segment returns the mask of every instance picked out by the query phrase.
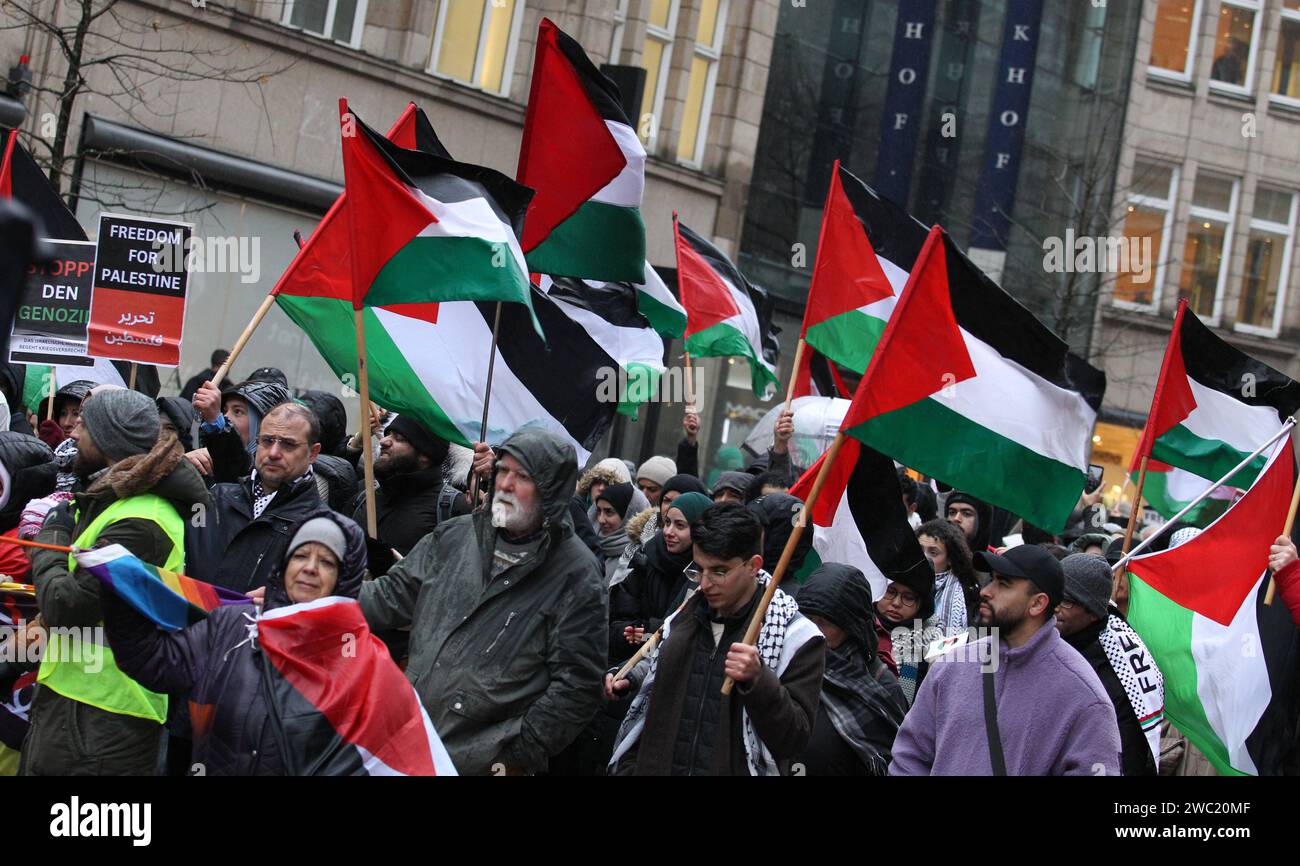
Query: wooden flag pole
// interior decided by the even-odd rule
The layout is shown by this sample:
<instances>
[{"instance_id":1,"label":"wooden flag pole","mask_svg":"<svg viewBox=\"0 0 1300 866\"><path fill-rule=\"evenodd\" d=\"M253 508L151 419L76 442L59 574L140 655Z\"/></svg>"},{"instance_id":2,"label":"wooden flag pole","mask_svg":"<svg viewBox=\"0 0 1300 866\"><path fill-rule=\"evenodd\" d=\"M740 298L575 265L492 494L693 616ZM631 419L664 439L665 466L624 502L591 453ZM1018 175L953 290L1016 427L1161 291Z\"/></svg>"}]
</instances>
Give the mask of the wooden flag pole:
<instances>
[{"instance_id":1,"label":"wooden flag pole","mask_svg":"<svg viewBox=\"0 0 1300 866\"><path fill-rule=\"evenodd\" d=\"M370 538L377 538L377 523L374 480L374 456L372 444L367 425L363 439L363 457L367 531ZM354 309L357 340L358 366L358 374L360 389L360 416L368 419L370 403L365 336L364 308Z\"/></svg>"},{"instance_id":2,"label":"wooden flag pole","mask_svg":"<svg viewBox=\"0 0 1300 866\"><path fill-rule=\"evenodd\" d=\"M128 383L128 390L135 390L136 386L138 367L137 362L132 362L131 364Z\"/></svg>"},{"instance_id":3,"label":"wooden flag pole","mask_svg":"<svg viewBox=\"0 0 1300 866\"><path fill-rule=\"evenodd\" d=\"M1129 551L1138 517L1141 512L1143 488L1148 468L1149 456L1144 456L1140 462L1139 475L1132 507L1122 546L1121 555L1125 555ZM1116 602L1121 611L1126 613L1129 593L1128 576L1127 569L1119 574L1114 592Z\"/></svg>"},{"instance_id":4,"label":"wooden flag pole","mask_svg":"<svg viewBox=\"0 0 1300 866\"><path fill-rule=\"evenodd\" d=\"M55 396L57 387L56 378L56 368L51 365L49 377L49 389L47 411L47 420L53 420L54 416Z\"/></svg>"},{"instance_id":5,"label":"wooden flag pole","mask_svg":"<svg viewBox=\"0 0 1300 866\"><path fill-rule=\"evenodd\" d=\"M495 357L497 350L502 307L502 302L497 301L493 327L483 411L480 430L480 442L487 442L491 392L494 375ZM478 507L479 477L476 473L472 473L470 500L472 507Z\"/></svg>"},{"instance_id":6,"label":"wooden flag pole","mask_svg":"<svg viewBox=\"0 0 1300 866\"><path fill-rule=\"evenodd\" d=\"M846 434L841 430L837 434L826 454L822 466L815 479L805 506L800 512L763 596L752 617L742 642L748 645L755 645L769 606L794 554L796 547L832 466L846 438ZM730 695L735 682L729 677L724 680L721 691L723 695Z\"/></svg>"},{"instance_id":7,"label":"wooden flag pole","mask_svg":"<svg viewBox=\"0 0 1300 866\"><path fill-rule=\"evenodd\" d=\"M1300 503L1300 476L1297 481L1290 503L1282 535L1287 537L1291 536L1297 514L1297 508ZM1271 606L1273 602L1276 588L1273 575L1270 574L1269 582L1266 592L1264 603Z\"/></svg>"},{"instance_id":8,"label":"wooden flag pole","mask_svg":"<svg viewBox=\"0 0 1300 866\"><path fill-rule=\"evenodd\" d=\"M645 641L635 654L625 663L613 677L613 682L617 683L620 680L625 678L632 668L652 651L661 638L664 626L662 623L651 637ZM681 604L674 613L681 611L699 589L689 590Z\"/></svg>"},{"instance_id":9,"label":"wooden flag pole","mask_svg":"<svg viewBox=\"0 0 1300 866\"><path fill-rule=\"evenodd\" d=\"M797 345L792 373L788 387L785 403L785 411L790 411L795 389L799 376L799 372L805 350L806 344L804 339L800 338Z\"/></svg>"},{"instance_id":10,"label":"wooden flag pole","mask_svg":"<svg viewBox=\"0 0 1300 866\"><path fill-rule=\"evenodd\" d=\"M691 355L687 350L684 354L685 374L686 404L685 411L690 414L698 414L698 407L696 406Z\"/></svg>"}]
</instances>

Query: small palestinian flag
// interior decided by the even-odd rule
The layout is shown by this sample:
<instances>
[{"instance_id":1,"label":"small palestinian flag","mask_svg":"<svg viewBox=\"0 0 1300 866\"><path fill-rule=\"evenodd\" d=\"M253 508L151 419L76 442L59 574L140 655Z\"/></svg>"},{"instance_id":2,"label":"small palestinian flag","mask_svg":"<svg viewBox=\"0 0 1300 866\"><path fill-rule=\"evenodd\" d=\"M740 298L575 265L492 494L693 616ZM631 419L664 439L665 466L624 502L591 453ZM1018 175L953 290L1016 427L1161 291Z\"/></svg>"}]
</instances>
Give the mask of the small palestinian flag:
<instances>
[{"instance_id":1,"label":"small palestinian flag","mask_svg":"<svg viewBox=\"0 0 1300 866\"><path fill-rule=\"evenodd\" d=\"M916 571L934 573L908 521L896 470L892 460L851 437L846 436L812 511L813 551L806 559L800 574L801 579L825 561L851 565L860 569L871 584L873 599L881 599L890 581L907 581L906 574ZM790 489L789 493L806 502L829 451L825 452Z\"/></svg>"},{"instance_id":2,"label":"small palestinian flag","mask_svg":"<svg viewBox=\"0 0 1300 866\"><path fill-rule=\"evenodd\" d=\"M371 633L357 602L352 599L329 597L267 611L257 620L257 641L268 662L265 673L273 720L286 750L285 763L292 776L344 776L367 775L441 776L457 775L453 764L407 677L394 663L385 645Z\"/></svg>"},{"instance_id":3,"label":"small palestinian flag","mask_svg":"<svg viewBox=\"0 0 1300 866\"><path fill-rule=\"evenodd\" d=\"M516 237L532 192L490 169L456 162L434 154L401 148L371 130L340 101L341 123L349 221L352 237L353 306L421 306L456 300L503 301L530 305L530 278Z\"/></svg>"},{"instance_id":4,"label":"small palestinian flag","mask_svg":"<svg viewBox=\"0 0 1300 866\"><path fill-rule=\"evenodd\" d=\"M686 351L696 357L716 357L739 356L747 359L750 367L752 388L756 397L767 398L778 385L776 370L777 347L772 328L766 293L751 284L721 251L676 219L674 214L679 294L689 317L684 339Z\"/></svg>"},{"instance_id":5,"label":"small palestinian flag","mask_svg":"<svg viewBox=\"0 0 1300 866\"><path fill-rule=\"evenodd\" d=\"M549 296L566 315L585 330L592 340L617 361L618 376L613 367L602 384L601 399L618 402L620 413L636 419L640 405L656 398L660 379L665 369L664 342L638 310L638 291L629 284L543 276L538 287Z\"/></svg>"},{"instance_id":6,"label":"small palestinian flag","mask_svg":"<svg viewBox=\"0 0 1300 866\"><path fill-rule=\"evenodd\" d=\"M46 175L39 167L31 155L18 140L18 130L7 131L4 139L3 152L0 158L0 197L16 199L34 212L41 222L45 238L87 241L86 233Z\"/></svg>"},{"instance_id":7,"label":"small palestinian flag","mask_svg":"<svg viewBox=\"0 0 1300 866\"><path fill-rule=\"evenodd\" d=\"M233 604L251 604L250 599L245 595L157 567L137 558L121 545L114 544L74 554L79 565L98 579L104 586L113 590L136 611L165 630L177 631L203 618L219 606Z\"/></svg>"},{"instance_id":8,"label":"small palestinian flag","mask_svg":"<svg viewBox=\"0 0 1300 866\"><path fill-rule=\"evenodd\" d=\"M1066 345L962 256L942 229L934 227L915 259L903 292L858 387L842 430L907 466L1018 515L1034 525L1050 529L1064 527L1086 483L1093 428L1104 389L1104 375L1069 354Z\"/></svg>"},{"instance_id":9,"label":"small palestinian flag","mask_svg":"<svg viewBox=\"0 0 1300 866\"><path fill-rule=\"evenodd\" d=\"M1294 745L1300 636L1285 604L1265 605L1270 545L1284 527L1293 487L1294 469L1290 439L1285 439L1245 496L1198 536L1171 550L1137 556L1128 565L1130 589L1128 621L1146 644L1164 676L1166 715L1208 758L1221 774L1278 775Z\"/></svg>"},{"instance_id":10,"label":"small palestinian flag","mask_svg":"<svg viewBox=\"0 0 1300 866\"><path fill-rule=\"evenodd\" d=\"M1143 456L1181 469L1212 482L1223 477L1278 432L1286 419L1300 408L1300 384L1226 343L1209 329L1188 308L1186 299L1180 299L1173 327L1154 394L1151 409L1131 469L1136 469ZM1237 488L1249 488L1263 468L1266 459L1262 455L1226 482Z\"/></svg>"},{"instance_id":11,"label":"small palestinian flag","mask_svg":"<svg viewBox=\"0 0 1300 866\"><path fill-rule=\"evenodd\" d=\"M825 205L815 264L803 324L804 340L828 359L859 373L864 372L897 300L897 292L869 239L867 225L887 210L863 183L841 167L836 160ZM905 283L906 273L897 272L898 290Z\"/></svg>"},{"instance_id":12,"label":"small palestinian flag","mask_svg":"<svg viewBox=\"0 0 1300 866\"><path fill-rule=\"evenodd\" d=\"M596 68L578 43L544 17L540 25L517 176L520 183L536 191L528 211L522 242L531 272L561 276L633 283L642 282L645 257L645 228L641 214L646 154L623 109L618 87Z\"/></svg>"}]
</instances>

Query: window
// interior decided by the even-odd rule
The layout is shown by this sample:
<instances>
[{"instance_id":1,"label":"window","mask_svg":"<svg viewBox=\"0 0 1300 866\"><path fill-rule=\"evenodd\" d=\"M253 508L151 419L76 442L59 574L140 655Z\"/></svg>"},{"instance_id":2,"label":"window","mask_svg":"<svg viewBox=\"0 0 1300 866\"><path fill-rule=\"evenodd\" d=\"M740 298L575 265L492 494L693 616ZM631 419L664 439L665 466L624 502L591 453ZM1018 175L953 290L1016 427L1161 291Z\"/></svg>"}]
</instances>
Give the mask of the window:
<instances>
[{"instance_id":1,"label":"window","mask_svg":"<svg viewBox=\"0 0 1300 866\"><path fill-rule=\"evenodd\" d=\"M702 162L726 22L727 0L700 0L701 11L697 30L677 151L679 161L698 167Z\"/></svg>"},{"instance_id":2,"label":"window","mask_svg":"<svg viewBox=\"0 0 1300 866\"><path fill-rule=\"evenodd\" d=\"M1280 328L1280 317L1284 304L1297 223L1297 196L1293 193L1261 186L1257 190L1248 238L1240 300L1237 313L1236 329L1276 337Z\"/></svg>"},{"instance_id":3,"label":"window","mask_svg":"<svg viewBox=\"0 0 1300 866\"><path fill-rule=\"evenodd\" d=\"M443 0L439 5L429 71L499 95L508 93L517 42L523 4L522 0Z\"/></svg>"},{"instance_id":4,"label":"window","mask_svg":"<svg viewBox=\"0 0 1300 866\"><path fill-rule=\"evenodd\" d=\"M1151 310L1157 309L1167 254L1175 193L1178 180L1178 169L1156 163L1139 155L1133 170L1124 223L1124 236L1130 244L1136 242L1139 248L1156 259L1153 267L1145 260L1146 268L1134 267L1117 275L1113 301L1119 306ZM1130 255L1130 264L1136 264Z\"/></svg>"},{"instance_id":5,"label":"window","mask_svg":"<svg viewBox=\"0 0 1300 866\"><path fill-rule=\"evenodd\" d=\"M354 47L359 45L365 17L367 0L286 0L282 23L315 35L323 36Z\"/></svg>"},{"instance_id":6,"label":"window","mask_svg":"<svg viewBox=\"0 0 1300 866\"><path fill-rule=\"evenodd\" d=\"M1255 35L1260 7L1260 0L1224 0L1220 8L1210 78L1212 85L1218 89L1248 94L1252 86L1256 44Z\"/></svg>"},{"instance_id":7,"label":"window","mask_svg":"<svg viewBox=\"0 0 1300 866\"><path fill-rule=\"evenodd\" d=\"M1285 100L1292 100L1300 107L1300 0L1283 0L1277 46L1277 53L1271 89L1274 98L1281 97Z\"/></svg>"},{"instance_id":8,"label":"window","mask_svg":"<svg viewBox=\"0 0 1300 866\"><path fill-rule=\"evenodd\" d=\"M614 24L608 63L613 64L618 64L621 58L630 0L618 0L614 15Z\"/></svg>"},{"instance_id":9,"label":"window","mask_svg":"<svg viewBox=\"0 0 1300 866\"><path fill-rule=\"evenodd\" d=\"M1188 299L1191 308L1196 314L1217 324L1220 313L1222 289L1226 278L1228 253L1231 248L1233 215L1235 211L1238 181L1206 173L1198 173L1194 189L1185 246L1180 288L1182 295Z\"/></svg>"},{"instance_id":10,"label":"window","mask_svg":"<svg viewBox=\"0 0 1300 866\"><path fill-rule=\"evenodd\" d=\"M1151 71L1169 77L1190 81L1192 56L1191 46L1195 44L1199 31L1199 21L1201 14L1201 0L1157 0L1152 47L1149 62Z\"/></svg>"},{"instance_id":11,"label":"window","mask_svg":"<svg viewBox=\"0 0 1300 866\"><path fill-rule=\"evenodd\" d=\"M654 151L658 134L664 97L664 87L668 77L669 65L680 0L649 0L646 34L642 55L642 65L647 74L638 127L639 134L649 150Z\"/></svg>"}]
</instances>

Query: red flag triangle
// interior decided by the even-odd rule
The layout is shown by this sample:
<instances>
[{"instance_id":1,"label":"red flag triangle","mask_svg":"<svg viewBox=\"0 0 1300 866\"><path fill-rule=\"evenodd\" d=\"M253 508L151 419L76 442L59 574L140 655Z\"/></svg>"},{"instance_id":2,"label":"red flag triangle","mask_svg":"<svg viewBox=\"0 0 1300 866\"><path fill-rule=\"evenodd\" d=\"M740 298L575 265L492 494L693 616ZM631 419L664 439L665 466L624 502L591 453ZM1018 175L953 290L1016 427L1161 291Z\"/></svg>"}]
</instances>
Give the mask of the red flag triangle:
<instances>
[{"instance_id":1,"label":"red flag triangle","mask_svg":"<svg viewBox=\"0 0 1300 866\"><path fill-rule=\"evenodd\" d=\"M1182 325L1188 306L1186 298L1180 298L1173 327L1162 363L1146 425L1130 466L1130 472L1137 471L1143 456L1149 456L1155 440L1188 417L1197 405L1189 384L1182 352Z\"/></svg>"},{"instance_id":2,"label":"red flag triangle","mask_svg":"<svg viewBox=\"0 0 1300 866\"><path fill-rule=\"evenodd\" d=\"M681 235L674 217L674 228L678 265L678 287L682 305L687 310L688 322L685 337L689 337L725 320L741 314L728 286L711 266Z\"/></svg>"}]
</instances>

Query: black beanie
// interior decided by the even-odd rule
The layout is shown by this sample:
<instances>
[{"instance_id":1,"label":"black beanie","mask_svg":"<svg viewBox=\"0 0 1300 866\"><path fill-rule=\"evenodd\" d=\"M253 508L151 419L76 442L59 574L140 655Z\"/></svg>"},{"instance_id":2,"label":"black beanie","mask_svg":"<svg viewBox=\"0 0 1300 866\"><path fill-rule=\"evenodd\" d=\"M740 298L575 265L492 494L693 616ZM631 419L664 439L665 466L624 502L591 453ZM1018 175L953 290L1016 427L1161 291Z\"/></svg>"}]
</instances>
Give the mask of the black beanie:
<instances>
[{"instance_id":1,"label":"black beanie","mask_svg":"<svg viewBox=\"0 0 1300 866\"><path fill-rule=\"evenodd\" d=\"M622 517L625 515L634 494L634 489L630 483L623 482L605 486L605 490L597 497L597 501L604 500Z\"/></svg>"},{"instance_id":2,"label":"black beanie","mask_svg":"<svg viewBox=\"0 0 1300 866\"><path fill-rule=\"evenodd\" d=\"M448 452L448 444L443 440L435 436L422 424L410 417L399 415L386 427L386 433L398 433L419 453L427 457L437 466L441 466Z\"/></svg>"}]
</instances>

